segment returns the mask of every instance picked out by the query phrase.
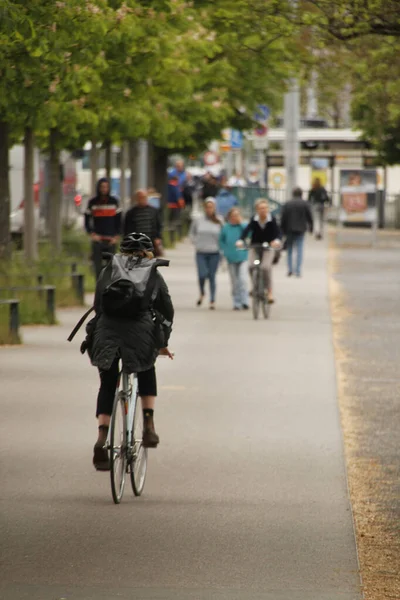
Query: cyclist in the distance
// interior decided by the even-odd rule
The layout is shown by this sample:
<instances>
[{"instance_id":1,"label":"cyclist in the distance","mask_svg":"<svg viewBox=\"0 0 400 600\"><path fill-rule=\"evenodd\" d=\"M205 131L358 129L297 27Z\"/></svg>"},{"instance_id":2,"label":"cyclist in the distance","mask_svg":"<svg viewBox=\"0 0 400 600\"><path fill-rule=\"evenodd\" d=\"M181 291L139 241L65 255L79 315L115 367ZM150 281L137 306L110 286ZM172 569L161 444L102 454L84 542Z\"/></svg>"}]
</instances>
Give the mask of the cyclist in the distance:
<instances>
[{"instance_id":1,"label":"cyclist in the distance","mask_svg":"<svg viewBox=\"0 0 400 600\"><path fill-rule=\"evenodd\" d=\"M156 448L160 440L154 428L154 412L157 390L155 363L159 353L172 357L168 349L168 342L174 315L174 310L167 286L160 272L156 270L157 284L157 294L148 309L138 315L132 317L107 315L102 308L102 297L105 287L105 268L100 275L96 288L95 305L96 316L88 326L86 344L92 364L98 368L101 382L97 400L98 438L94 447L93 464L97 470L110 470L108 450L105 448L113 406L119 371L119 362L121 358L124 371L128 373L136 373L138 377L138 389L142 402L144 423L143 440L143 447ZM146 267L153 261L153 244L147 235L132 232L123 239L120 246L121 255L131 257L136 263ZM157 313L168 322L166 326L162 326L153 319Z\"/></svg>"},{"instance_id":2,"label":"cyclist in the distance","mask_svg":"<svg viewBox=\"0 0 400 600\"><path fill-rule=\"evenodd\" d=\"M275 256L275 250L281 249L281 240L282 236L280 228L275 218L270 212L268 200L261 198L256 201L256 215L252 217L249 223L242 233L241 238L237 243L237 247L243 247L246 240L250 238L250 245L259 246L267 242L271 249L263 252L262 259L261 268L263 272L267 298L270 304L274 303L272 280L272 267ZM255 248L250 248L249 263L251 273L253 263L257 256Z\"/></svg>"}]
</instances>

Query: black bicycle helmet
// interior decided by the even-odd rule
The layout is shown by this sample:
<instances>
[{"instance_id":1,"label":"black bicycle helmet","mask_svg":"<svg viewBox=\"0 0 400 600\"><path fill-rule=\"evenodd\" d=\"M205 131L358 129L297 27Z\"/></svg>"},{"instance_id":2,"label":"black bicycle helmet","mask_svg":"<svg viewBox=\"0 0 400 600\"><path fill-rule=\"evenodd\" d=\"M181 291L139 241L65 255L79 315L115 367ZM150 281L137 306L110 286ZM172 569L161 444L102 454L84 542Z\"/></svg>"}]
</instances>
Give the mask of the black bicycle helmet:
<instances>
[{"instance_id":1,"label":"black bicycle helmet","mask_svg":"<svg viewBox=\"0 0 400 600\"><path fill-rule=\"evenodd\" d=\"M120 247L120 251L125 254L129 254L131 253L140 251L151 252L154 250L153 244L150 238L146 235L142 233L132 233L125 236L121 242Z\"/></svg>"}]
</instances>

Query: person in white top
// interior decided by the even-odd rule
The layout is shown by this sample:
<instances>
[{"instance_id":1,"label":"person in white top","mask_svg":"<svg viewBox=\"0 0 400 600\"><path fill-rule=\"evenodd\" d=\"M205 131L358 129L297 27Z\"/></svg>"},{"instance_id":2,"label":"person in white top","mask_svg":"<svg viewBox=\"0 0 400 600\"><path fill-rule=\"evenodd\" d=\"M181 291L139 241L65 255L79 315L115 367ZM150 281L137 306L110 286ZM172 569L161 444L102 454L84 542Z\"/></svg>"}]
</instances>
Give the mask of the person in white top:
<instances>
[{"instance_id":1,"label":"person in white top","mask_svg":"<svg viewBox=\"0 0 400 600\"><path fill-rule=\"evenodd\" d=\"M244 187L246 186L246 182L245 180L240 173L236 172L229 178L227 183L228 187Z\"/></svg>"}]
</instances>

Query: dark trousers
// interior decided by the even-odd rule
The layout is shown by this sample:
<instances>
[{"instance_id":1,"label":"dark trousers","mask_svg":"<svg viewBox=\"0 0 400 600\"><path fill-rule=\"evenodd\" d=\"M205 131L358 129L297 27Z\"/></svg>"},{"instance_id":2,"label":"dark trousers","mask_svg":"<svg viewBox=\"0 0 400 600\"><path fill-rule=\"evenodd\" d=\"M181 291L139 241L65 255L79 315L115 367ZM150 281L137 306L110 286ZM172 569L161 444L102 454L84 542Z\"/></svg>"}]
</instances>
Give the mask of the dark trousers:
<instances>
[{"instance_id":1,"label":"dark trousers","mask_svg":"<svg viewBox=\"0 0 400 600\"><path fill-rule=\"evenodd\" d=\"M94 241L92 243L92 257L96 278L97 280L103 267L103 261L102 254L106 252L110 253L115 254L116 250L116 246L107 241L98 241L100 242Z\"/></svg>"},{"instance_id":2,"label":"dark trousers","mask_svg":"<svg viewBox=\"0 0 400 600\"><path fill-rule=\"evenodd\" d=\"M101 382L97 400L97 405L96 416L97 418L100 414L111 415L118 381L119 369L119 359L115 359L112 364L109 370L103 370L99 369L100 380ZM157 384L155 366L146 371L138 373L138 387L140 396L157 396Z\"/></svg>"}]
</instances>

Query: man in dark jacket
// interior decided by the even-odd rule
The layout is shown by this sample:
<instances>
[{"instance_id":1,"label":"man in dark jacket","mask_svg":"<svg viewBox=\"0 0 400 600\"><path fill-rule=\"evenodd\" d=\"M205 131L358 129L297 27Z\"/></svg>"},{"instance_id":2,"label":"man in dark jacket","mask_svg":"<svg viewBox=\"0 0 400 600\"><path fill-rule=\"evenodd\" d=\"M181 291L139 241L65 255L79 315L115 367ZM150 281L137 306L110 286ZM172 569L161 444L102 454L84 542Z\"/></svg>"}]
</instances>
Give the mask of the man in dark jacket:
<instances>
[{"instance_id":1,"label":"man in dark jacket","mask_svg":"<svg viewBox=\"0 0 400 600\"><path fill-rule=\"evenodd\" d=\"M108 179L103 178L98 181L96 196L89 201L85 215L85 229L90 236L92 241L92 255L97 279L103 266L102 259L103 252L115 253L116 246L121 230L121 211L118 199L110 194L110 184Z\"/></svg>"},{"instance_id":2,"label":"man in dark jacket","mask_svg":"<svg viewBox=\"0 0 400 600\"><path fill-rule=\"evenodd\" d=\"M304 240L307 229L312 233L313 229L313 218L309 204L303 200L301 188L295 188L293 192L293 199L285 204L283 208L281 220L281 228L287 239L288 276L293 275L293 249L296 249L297 254L296 265L296 272L297 277L301 277L301 270L303 258Z\"/></svg>"},{"instance_id":3,"label":"man in dark jacket","mask_svg":"<svg viewBox=\"0 0 400 600\"><path fill-rule=\"evenodd\" d=\"M161 315L169 323L160 337L158 329L161 326L154 321L151 308L137 316L127 317L112 317L105 314L102 309L102 296L106 283L106 269L104 269L98 280L95 297L95 308L96 314L94 330L91 334L91 341L88 347L91 363L99 369L101 383L98 395L96 415L98 419L99 429L98 439L94 447L93 464L97 470L109 470L109 461L108 452L105 448L118 378L120 357L125 373L137 373L139 393L142 401L144 423L143 440L143 447L156 448L160 440L154 428L154 409L157 392L155 362L159 352L173 358L168 349L168 343L174 315L174 310L167 286L161 274L157 270L157 295L152 304L153 310ZM121 243L120 251L123 255L131 257L145 267L155 262L152 253L153 247L151 241L147 236L133 233L125 237Z\"/></svg>"},{"instance_id":4,"label":"man in dark jacket","mask_svg":"<svg viewBox=\"0 0 400 600\"><path fill-rule=\"evenodd\" d=\"M162 228L160 215L160 211L150 205L148 201L148 194L146 190L138 190L135 195L136 203L125 215L123 230L125 236L134 232L139 232L148 236L151 240L154 246L157 257L161 252L162 232Z\"/></svg>"},{"instance_id":5,"label":"man in dark jacket","mask_svg":"<svg viewBox=\"0 0 400 600\"><path fill-rule=\"evenodd\" d=\"M209 197L215 197L218 193L220 187L218 182L216 178L212 174L207 172L203 178L203 186L201 192L201 198L204 200Z\"/></svg>"}]
</instances>

